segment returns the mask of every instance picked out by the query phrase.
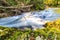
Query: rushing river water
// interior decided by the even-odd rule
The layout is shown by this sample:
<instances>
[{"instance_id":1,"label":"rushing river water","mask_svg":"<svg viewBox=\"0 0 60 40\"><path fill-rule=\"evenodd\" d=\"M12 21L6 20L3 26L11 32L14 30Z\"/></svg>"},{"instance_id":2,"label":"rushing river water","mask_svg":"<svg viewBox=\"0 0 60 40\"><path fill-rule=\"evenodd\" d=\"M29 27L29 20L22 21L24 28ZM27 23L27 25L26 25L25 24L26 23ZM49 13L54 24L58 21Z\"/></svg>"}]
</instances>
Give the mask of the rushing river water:
<instances>
[{"instance_id":1,"label":"rushing river water","mask_svg":"<svg viewBox=\"0 0 60 40\"><path fill-rule=\"evenodd\" d=\"M60 14L59 14L53 11L59 8L49 8L48 10L44 10L39 12L32 12L24 13L21 15L9 17L4 18L0 18L0 26L11 27L19 27L28 26L32 26L34 28L39 28L43 27L43 25L47 22L55 20L59 18L60 18Z\"/></svg>"}]
</instances>

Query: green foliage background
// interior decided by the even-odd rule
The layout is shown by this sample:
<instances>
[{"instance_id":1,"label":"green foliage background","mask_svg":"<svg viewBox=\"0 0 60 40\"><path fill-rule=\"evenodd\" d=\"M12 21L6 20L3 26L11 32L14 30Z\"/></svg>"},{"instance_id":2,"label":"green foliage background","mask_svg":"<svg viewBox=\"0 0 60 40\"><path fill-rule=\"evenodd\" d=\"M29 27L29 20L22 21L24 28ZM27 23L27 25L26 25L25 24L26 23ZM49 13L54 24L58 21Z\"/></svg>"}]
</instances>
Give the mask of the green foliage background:
<instances>
[{"instance_id":1,"label":"green foliage background","mask_svg":"<svg viewBox=\"0 0 60 40\"><path fill-rule=\"evenodd\" d=\"M60 0L16 0L18 1L14 0L5 0L12 6L17 5L21 3L21 1L24 5L28 5L33 4L34 6L32 7L36 10L39 10L44 9L44 5L47 4L53 7L54 5L54 7L60 5Z\"/></svg>"}]
</instances>

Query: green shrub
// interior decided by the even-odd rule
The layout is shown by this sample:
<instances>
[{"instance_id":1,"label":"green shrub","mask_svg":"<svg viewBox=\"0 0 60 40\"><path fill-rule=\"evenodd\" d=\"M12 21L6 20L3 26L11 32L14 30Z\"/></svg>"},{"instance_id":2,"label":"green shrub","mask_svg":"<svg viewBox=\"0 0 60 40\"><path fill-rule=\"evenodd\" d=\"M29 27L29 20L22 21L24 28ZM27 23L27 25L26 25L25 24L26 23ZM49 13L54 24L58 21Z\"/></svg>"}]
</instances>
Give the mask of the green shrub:
<instances>
[{"instance_id":1,"label":"green shrub","mask_svg":"<svg viewBox=\"0 0 60 40\"><path fill-rule=\"evenodd\" d=\"M9 4L13 6L18 4L17 3L15 0L14 0L6 0Z\"/></svg>"},{"instance_id":2,"label":"green shrub","mask_svg":"<svg viewBox=\"0 0 60 40\"><path fill-rule=\"evenodd\" d=\"M44 4L42 0L32 0L31 2L34 6L32 7L36 10L40 10L44 9Z\"/></svg>"}]
</instances>

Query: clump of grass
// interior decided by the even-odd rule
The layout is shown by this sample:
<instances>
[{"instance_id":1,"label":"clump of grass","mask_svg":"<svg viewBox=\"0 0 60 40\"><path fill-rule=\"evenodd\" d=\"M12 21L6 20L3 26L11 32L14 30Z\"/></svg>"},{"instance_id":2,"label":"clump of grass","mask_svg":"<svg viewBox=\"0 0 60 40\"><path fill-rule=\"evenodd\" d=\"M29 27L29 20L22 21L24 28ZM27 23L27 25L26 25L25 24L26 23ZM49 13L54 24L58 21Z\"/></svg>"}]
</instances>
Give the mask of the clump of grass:
<instances>
[{"instance_id":1,"label":"clump of grass","mask_svg":"<svg viewBox=\"0 0 60 40\"><path fill-rule=\"evenodd\" d=\"M59 8L55 10L54 11L54 12L60 14L60 8Z\"/></svg>"}]
</instances>

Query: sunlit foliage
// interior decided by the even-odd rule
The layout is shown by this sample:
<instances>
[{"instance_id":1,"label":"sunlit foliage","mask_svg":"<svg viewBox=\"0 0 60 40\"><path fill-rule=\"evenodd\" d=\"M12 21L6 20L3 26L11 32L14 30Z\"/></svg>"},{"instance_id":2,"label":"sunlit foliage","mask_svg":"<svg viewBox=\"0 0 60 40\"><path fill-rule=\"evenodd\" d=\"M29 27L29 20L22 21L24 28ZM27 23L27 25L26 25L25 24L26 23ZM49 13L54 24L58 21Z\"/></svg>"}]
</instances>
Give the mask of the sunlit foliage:
<instances>
[{"instance_id":1,"label":"sunlit foliage","mask_svg":"<svg viewBox=\"0 0 60 40\"><path fill-rule=\"evenodd\" d=\"M57 20L50 22L46 23L45 26L51 28L51 27L55 27L59 29L60 29L60 19L57 19Z\"/></svg>"},{"instance_id":2,"label":"sunlit foliage","mask_svg":"<svg viewBox=\"0 0 60 40\"><path fill-rule=\"evenodd\" d=\"M52 4L53 2L53 0L45 0L44 3L47 4Z\"/></svg>"},{"instance_id":3,"label":"sunlit foliage","mask_svg":"<svg viewBox=\"0 0 60 40\"><path fill-rule=\"evenodd\" d=\"M60 8L56 8L58 9L54 10L54 12L60 14Z\"/></svg>"}]
</instances>

